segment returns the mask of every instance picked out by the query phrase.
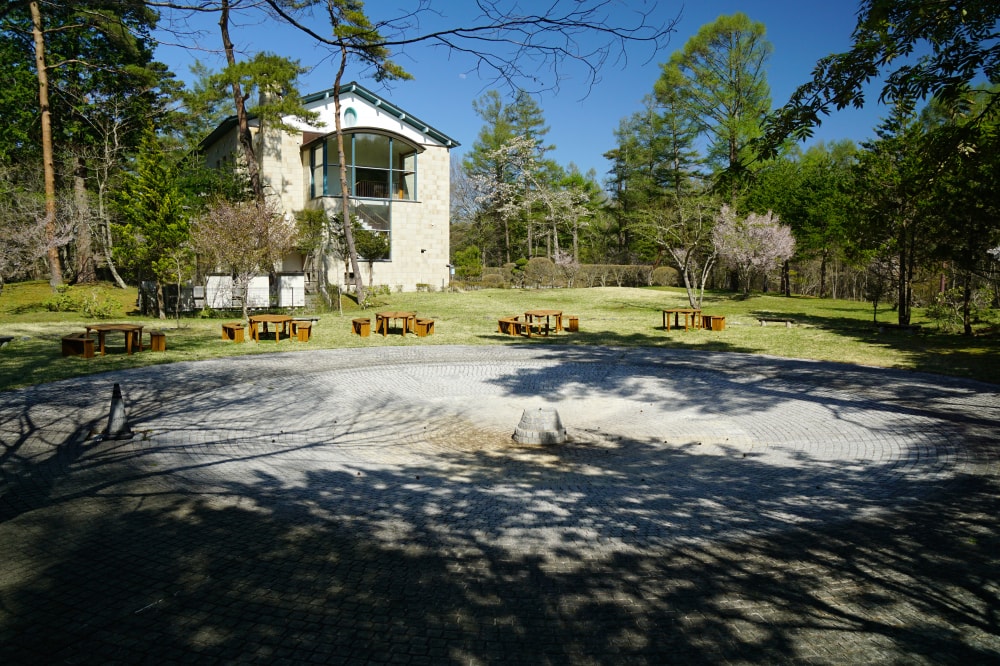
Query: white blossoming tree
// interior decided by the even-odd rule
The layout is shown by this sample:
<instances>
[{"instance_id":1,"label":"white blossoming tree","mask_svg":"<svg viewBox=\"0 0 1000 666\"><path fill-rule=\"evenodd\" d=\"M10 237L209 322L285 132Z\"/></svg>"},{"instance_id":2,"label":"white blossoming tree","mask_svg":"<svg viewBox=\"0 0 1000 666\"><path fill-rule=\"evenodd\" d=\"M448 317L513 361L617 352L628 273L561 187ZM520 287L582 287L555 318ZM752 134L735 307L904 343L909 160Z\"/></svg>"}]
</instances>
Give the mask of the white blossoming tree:
<instances>
[{"instance_id":1,"label":"white blossoming tree","mask_svg":"<svg viewBox=\"0 0 1000 666\"><path fill-rule=\"evenodd\" d=\"M779 217L770 211L763 215L751 213L742 219L729 205L723 205L718 215L712 237L713 243L720 258L736 270L744 294L749 295L753 279L759 275L765 274L793 256L795 249L795 240L789 227L780 223Z\"/></svg>"},{"instance_id":2,"label":"white blossoming tree","mask_svg":"<svg viewBox=\"0 0 1000 666\"><path fill-rule=\"evenodd\" d=\"M239 202L220 201L211 206L205 214L195 222L192 231L192 240L204 259L232 273L241 289L244 321L248 318L247 289L251 278L259 272L271 272L282 257L294 247L298 237L298 231L294 221L281 214L272 203L255 201Z\"/></svg>"}]
</instances>

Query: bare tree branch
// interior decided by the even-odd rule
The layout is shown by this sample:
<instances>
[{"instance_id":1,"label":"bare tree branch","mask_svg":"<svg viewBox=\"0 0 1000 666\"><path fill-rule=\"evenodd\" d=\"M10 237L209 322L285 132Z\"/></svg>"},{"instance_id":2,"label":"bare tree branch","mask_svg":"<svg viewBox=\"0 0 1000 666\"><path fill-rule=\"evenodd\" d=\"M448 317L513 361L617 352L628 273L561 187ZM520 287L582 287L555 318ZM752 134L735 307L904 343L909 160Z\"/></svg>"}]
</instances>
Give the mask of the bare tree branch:
<instances>
[{"instance_id":1,"label":"bare tree branch","mask_svg":"<svg viewBox=\"0 0 1000 666\"><path fill-rule=\"evenodd\" d=\"M430 0L420 0L417 8L391 19L375 22L370 31L343 38L325 36L298 17L280 0L264 0L276 15L317 42L334 50L351 47L354 41L366 40L367 45L394 50L420 44L443 48L451 53L469 56L477 63L472 69L489 79L490 84L501 84L513 89L534 93L559 90L565 65L572 63L584 66L587 92L600 80L600 71L614 55L615 62L624 66L628 63L628 47L632 45L648 45L650 61L667 44L680 16L662 24L651 22L652 9L645 11L630 9L636 20L630 23L617 23L623 5L612 0L580 1L554 0L543 13L521 13L516 4L508 8L499 0L478 0L477 5L480 12L472 24L422 32L420 19L423 14L434 14ZM586 38L599 37L597 42L587 46ZM372 42L372 35L388 34ZM547 84L546 69L554 78Z\"/></svg>"}]
</instances>

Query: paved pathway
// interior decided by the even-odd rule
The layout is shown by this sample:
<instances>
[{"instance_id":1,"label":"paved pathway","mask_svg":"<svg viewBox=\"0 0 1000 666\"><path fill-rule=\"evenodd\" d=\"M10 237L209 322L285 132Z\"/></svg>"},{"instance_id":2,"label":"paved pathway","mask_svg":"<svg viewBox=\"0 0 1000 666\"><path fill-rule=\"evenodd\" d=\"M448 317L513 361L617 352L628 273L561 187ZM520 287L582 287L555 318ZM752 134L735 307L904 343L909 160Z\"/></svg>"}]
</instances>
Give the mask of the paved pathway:
<instances>
[{"instance_id":1,"label":"paved pathway","mask_svg":"<svg viewBox=\"0 0 1000 666\"><path fill-rule=\"evenodd\" d=\"M932 376L754 356L654 349L511 346L331 350L165 365L0 393L0 663L666 663L1000 663L1000 387ZM571 441L547 447L519 445L510 438L523 412L544 407L557 409ZM114 382L122 387L133 440L95 438L106 427Z\"/></svg>"}]
</instances>

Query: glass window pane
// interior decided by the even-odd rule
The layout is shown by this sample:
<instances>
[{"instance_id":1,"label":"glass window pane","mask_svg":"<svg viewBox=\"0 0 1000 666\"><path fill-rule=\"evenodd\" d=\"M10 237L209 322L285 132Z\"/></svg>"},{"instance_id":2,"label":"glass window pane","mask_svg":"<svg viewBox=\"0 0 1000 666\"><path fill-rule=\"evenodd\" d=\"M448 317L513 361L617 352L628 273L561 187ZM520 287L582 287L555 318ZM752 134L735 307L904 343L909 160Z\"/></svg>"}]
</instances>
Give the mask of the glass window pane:
<instances>
[{"instance_id":1,"label":"glass window pane","mask_svg":"<svg viewBox=\"0 0 1000 666\"><path fill-rule=\"evenodd\" d=\"M353 213L357 218L363 230L383 237L390 254L380 257L381 260L391 260L391 223L390 219L391 209L388 202L366 201L355 201L353 208ZM364 255L363 251L359 249L359 254ZM358 238L356 243L362 239Z\"/></svg>"},{"instance_id":2,"label":"glass window pane","mask_svg":"<svg viewBox=\"0 0 1000 666\"><path fill-rule=\"evenodd\" d=\"M415 148L403 141L397 139L393 141L393 197L402 200L414 200L416 196L416 159L417 153Z\"/></svg>"},{"instance_id":3,"label":"glass window pane","mask_svg":"<svg viewBox=\"0 0 1000 666\"><path fill-rule=\"evenodd\" d=\"M324 193L329 196L339 196L341 192L340 170L338 166L330 166L325 169L325 189Z\"/></svg>"},{"instance_id":4,"label":"glass window pane","mask_svg":"<svg viewBox=\"0 0 1000 666\"><path fill-rule=\"evenodd\" d=\"M353 213L357 216L363 228L371 230L388 232L391 228L390 217L390 207L388 202L355 202L353 209Z\"/></svg>"},{"instance_id":5,"label":"glass window pane","mask_svg":"<svg viewBox=\"0 0 1000 666\"><path fill-rule=\"evenodd\" d=\"M367 167L390 168L389 138L381 135L359 133L354 135L354 165Z\"/></svg>"},{"instance_id":6,"label":"glass window pane","mask_svg":"<svg viewBox=\"0 0 1000 666\"><path fill-rule=\"evenodd\" d=\"M325 154L327 165L339 165L337 142L336 137L331 137L326 140L326 149ZM350 141L349 137L345 137L345 150L349 150Z\"/></svg>"},{"instance_id":7,"label":"glass window pane","mask_svg":"<svg viewBox=\"0 0 1000 666\"><path fill-rule=\"evenodd\" d=\"M324 182L324 171L322 167L313 167L311 171L311 197L316 198L325 195L323 184Z\"/></svg>"}]
</instances>

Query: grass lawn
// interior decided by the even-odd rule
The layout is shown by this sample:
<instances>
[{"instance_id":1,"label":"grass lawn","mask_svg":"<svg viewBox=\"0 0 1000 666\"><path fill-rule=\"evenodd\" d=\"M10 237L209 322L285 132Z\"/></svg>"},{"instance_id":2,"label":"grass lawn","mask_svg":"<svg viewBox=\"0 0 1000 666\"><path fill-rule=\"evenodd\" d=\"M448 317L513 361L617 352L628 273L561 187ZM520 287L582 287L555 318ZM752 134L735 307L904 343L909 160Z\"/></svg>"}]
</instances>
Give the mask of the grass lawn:
<instances>
[{"instance_id":1,"label":"grass lawn","mask_svg":"<svg viewBox=\"0 0 1000 666\"><path fill-rule=\"evenodd\" d=\"M136 290L118 290L106 286L70 288L78 301L89 298L116 304L110 322L129 321L166 332L167 352L125 354L122 334L108 335L109 354L91 359L61 356L60 338L98 320L76 312L51 312L41 304L53 296L45 282L6 284L0 297L0 335L14 337L0 352L0 388L7 389L106 371L164 363L279 351L305 353L318 348L441 345L487 345L494 344L642 346L749 353L896 368L973 378L995 383L1000 381L1000 334L994 324L971 337L943 332L916 317L914 323L925 324L917 334L886 329L881 332L873 323L870 303L761 295L743 299L727 293L706 294L703 312L727 317L725 331L663 330L661 309L687 306L685 291L675 288L613 288L538 290L486 290L464 293L400 293L382 297L377 307L364 312L345 300L344 312L294 313L321 317L308 344L291 340L236 343L221 340L221 323L240 319L237 312L218 318L185 317L163 321L135 314ZM533 309L558 309L579 317L580 331L530 339L497 334L497 319ZM382 309L417 311L418 316L436 319L434 335L426 337L392 335L361 338L351 334L351 318L370 316ZM797 323L791 329L779 324L758 325L758 317L791 318ZM878 321L893 324L895 312L883 311Z\"/></svg>"}]
</instances>

